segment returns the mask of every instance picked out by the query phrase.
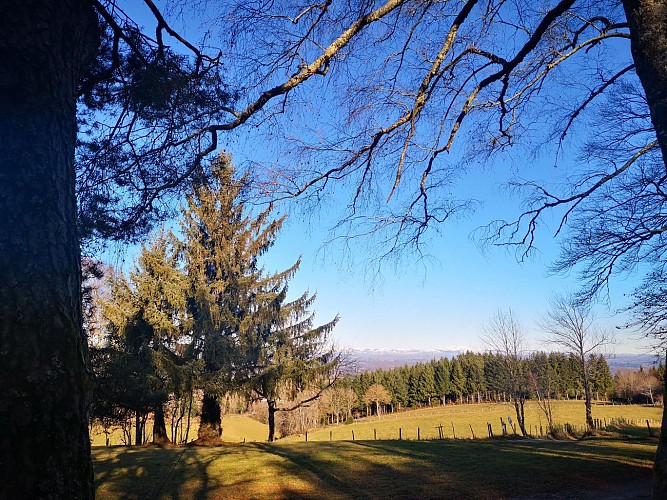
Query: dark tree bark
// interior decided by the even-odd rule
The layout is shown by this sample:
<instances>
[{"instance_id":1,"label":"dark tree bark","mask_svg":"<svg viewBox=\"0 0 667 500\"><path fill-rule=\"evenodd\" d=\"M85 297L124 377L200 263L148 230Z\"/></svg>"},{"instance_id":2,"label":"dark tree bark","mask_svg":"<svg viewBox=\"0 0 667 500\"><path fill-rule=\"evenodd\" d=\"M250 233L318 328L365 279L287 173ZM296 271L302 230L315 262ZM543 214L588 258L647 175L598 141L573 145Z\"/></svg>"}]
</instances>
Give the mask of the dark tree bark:
<instances>
[{"instance_id":1,"label":"dark tree bark","mask_svg":"<svg viewBox=\"0 0 667 500\"><path fill-rule=\"evenodd\" d=\"M665 410L665 404L663 401L663 415L661 425L661 429L658 447L653 469L654 476L653 489L653 498L658 499L667 498L667 413ZM667 388L667 370L662 380ZM665 360L667 361L667 352Z\"/></svg>"},{"instance_id":2,"label":"dark tree bark","mask_svg":"<svg viewBox=\"0 0 667 500\"><path fill-rule=\"evenodd\" d=\"M661 149L663 160L667 166L667 0L622 0L631 34L631 50L637 73L645 92L657 138ZM654 465L654 498L667 498L667 416L663 407L663 415L660 440Z\"/></svg>"},{"instance_id":3,"label":"dark tree bark","mask_svg":"<svg viewBox=\"0 0 667 500\"><path fill-rule=\"evenodd\" d=\"M269 428L268 439L269 442L273 442L275 439L275 413L277 412L276 403L277 402L269 400L268 403L268 424Z\"/></svg>"},{"instance_id":4,"label":"dark tree bark","mask_svg":"<svg viewBox=\"0 0 667 500\"><path fill-rule=\"evenodd\" d=\"M153 444L167 444L171 443L166 429L166 425L164 415L163 405L164 404L160 403L156 405L154 413L154 420L152 440Z\"/></svg>"},{"instance_id":5,"label":"dark tree bark","mask_svg":"<svg viewBox=\"0 0 667 500\"><path fill-rule=\"evenodd\" d=\"M82 329L81 304L81 276L76 216L74 153L76 134L76 101L77 85L84 63L96 50L97 20L89 2L73 0L54 2L23 0L6 0L0 18L0 172L0 358L0 469L4 473L0 489L4 498L94 498L94 493L88 429L89 377L87 346Z\"/></svg>"},{"instance_id":6,"label":"dark tree bark","mask_svg":"<svg viewBox=\"0 0 667 500\"><path fill-rule=\"evenodd\" d=\"M221 409L217 397L204 393L201 412L200 423L198 434L198 441L207 444L221 443L222 426L221 425Z\"/></svg>"},{"instance_id":7,"label":"dark tree bark","mask_svg":"<svg viewBox=\"0 0 667 500\"><path fill-rule=\"evenodd\" d=\"M667 163L667 2L663 0L623 0L623 5L630 28L631 40L631 50L637 73L644 89L663 158Z\"/></svg>"}]
</instances>

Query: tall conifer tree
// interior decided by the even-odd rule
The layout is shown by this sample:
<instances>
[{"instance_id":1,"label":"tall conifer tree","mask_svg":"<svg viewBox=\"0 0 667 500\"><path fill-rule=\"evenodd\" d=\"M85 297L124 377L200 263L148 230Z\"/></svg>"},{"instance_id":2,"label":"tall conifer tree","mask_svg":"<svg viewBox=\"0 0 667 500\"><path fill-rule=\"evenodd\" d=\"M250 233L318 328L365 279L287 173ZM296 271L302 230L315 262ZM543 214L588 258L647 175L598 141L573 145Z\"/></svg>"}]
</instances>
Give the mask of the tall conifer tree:
<instances>
[{"instance_id":1,"label":"tall conifer tree","mask_svg":"<svg viewBox=\"0 0 667 500\"><path fill-rule=\"evenodd\" d=\"M268 292L276 295L269 309L277 313L273 318L259 315L260 322L253 328L245 330L247 344L244 351L249 357L247 364L249 378L245 385L255 396L266 400L268 406L269 442L275 439L275 414L279 411L292 411L317 399L325 389L329 388L335 380L341 357L327 341L328 335L337 323L338 317L323 325L314 328L314 314L309 311L317 296L307 292L292 302L284 302L288 282L299 262L287 272L275 275L276 279ZM300 397L300 393L309 389L308 397ZM281 399L287 400L287 404L281 404Z\"/></svg>"},{"instance_id":2,"label":"tall conifer tree","mask_svg":"<svg viewBox=\"0 0 667 500\"><path fill-rule=\"evenodd\" d=\"M103 312L108 320L110 346L115 352L110 359L124 365L131 364L136 365L136 369L131 370L135 378L131 382L125 379L120 382L132 387L138 396L134 403L137 416L142 409L152 409L154 414L153 441L159 443L169 442L165 424L163 406L172 391L172 375L185 361L177 355L177 343L188 330L184 295L185 279L178 267L178 257L173 245L172 235L159 234L150 244L143 247L135 265L128 278L121 274L115 274L110 277L110 298L103 303ZM137 425L137 443L140 443L140 425Z\"/></svg>"},{"instance_id":3,"label":"tall conifer tree","mask_svg":"<svg viewBox=\"0 0 667 500\"><path fill-rule=\"evenodd\" d=\"M272 206L255 215L246 209L245 200L248 191L247 177L236 178L230 157L223 154L211 164L211 175L196 186L187 198L182 217L183 251L189 284L188 310L193 319L191 355L204 361L202 388L204 392L198 438L202 442L218 442L222 433L221 412L219 397L242 382L241 372L248 355L245 351L247 341L260 325L270 328L279 322L279 308L284 292L279 285L296 270L296 265L283 273L275 275L265 275L257 260L273 245L277 233L285 219L269 220Z\"/></svg>"}]
</instances>

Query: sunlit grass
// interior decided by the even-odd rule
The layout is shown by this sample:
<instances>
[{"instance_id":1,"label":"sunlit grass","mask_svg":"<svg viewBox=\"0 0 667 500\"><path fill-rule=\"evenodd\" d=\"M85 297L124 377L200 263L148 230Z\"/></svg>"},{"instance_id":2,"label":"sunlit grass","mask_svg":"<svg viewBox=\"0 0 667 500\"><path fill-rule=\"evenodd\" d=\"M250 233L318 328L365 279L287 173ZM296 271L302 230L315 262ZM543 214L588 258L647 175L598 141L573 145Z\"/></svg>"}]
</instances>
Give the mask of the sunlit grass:
<instances>
[{"instance_id":1,"label":"sunlit grass","mask_svg":"<svg viewBox=\"0 0 667 500\"><path fill-rule=\"evenodd\" d=\"M266 441L268 436L268 426L259 422L256 420L244 415L232 415L224 417L222 421L223 429L222 439L227 442L243 442ZM96 425L91 432L92 446L104 446L106 443L106 437L100 426ZM113 427L109 436L109 443L111 446L123 444L122 435L122 430L117 427ZM188 437L188 442L195 440L197 436L197 432L199 424L198 420L194 420L191 425ZM146 435L149 441L152 434L152 421L147 422ZM169 425L167 422L168 432L170 434ZM134 429L132 435L132 440L134 440Z\"/></svg>"},{"instance_id":2,"label":"sunlit grass","mask_svg":"<svg viewBox=\"0 0 667 500\"><path fill-rule=\"evenodd\" d=\"M449 405L384 415L379 419L375 416L357 420L351 425L340 424L308 432L308 441L351 440L353 431L355 440L391 440L396 439L415 440L419 437L423 440L438 439L440 435L438 427L442 425L443 438L471 439L473 435L478 439L488 437L487 423L491 423L494 436L501 435L500 420L516 422L514 407L508 403L493 404ZM657 430L662 414L662 408L656 406L593 404L593 418L609 423L614 419L632 420L640 428L646 429L646 419ZM553 401L554 423L561 425L567 422L583 431L585 423L585 410L583 401ZM526 427L532 436L539 436L541 431L547 433L547 420L535 402L528 402L525 409ZM304 441L305 437L301 435L285 438L289 441ZM508 426L508 433L513 435L513 430Z\"/></svg>"},{"instance_id":3,"label":"sunlit grass","mask_svg":"<svg viewBox=\"0 0 667 500\"><path fill-rule=\"evenodd\" d=\"M649 482L655 443L648 440L625 442L614 439L594 439L583 441L506 440L386 441L295 442L230 444L218 448L179 447L164 448L144 447L138 448L118 447L93 449L99 499L124 498L324 498L345 499L368 498L509 498L524 495L542 495L564 492L571 496L573 491L583 499L587 491L613 493L620 485L630 481Z\"/></svg>"}]
</instances>

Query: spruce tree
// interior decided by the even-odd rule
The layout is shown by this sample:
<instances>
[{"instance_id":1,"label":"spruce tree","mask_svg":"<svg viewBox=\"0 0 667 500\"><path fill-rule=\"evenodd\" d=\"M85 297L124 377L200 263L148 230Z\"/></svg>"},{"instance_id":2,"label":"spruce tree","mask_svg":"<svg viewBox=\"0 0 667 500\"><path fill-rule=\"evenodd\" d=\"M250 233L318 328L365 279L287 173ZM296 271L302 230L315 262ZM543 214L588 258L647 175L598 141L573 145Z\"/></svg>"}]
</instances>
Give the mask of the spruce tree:
<instances>
[{"instance_id":1,"label":"spruce tree","mask_svg":"<svg viewBox=\"0 0 667 500\"><path fill-rule=\"evenodd\" d=\"M152 408L154 414L153 441L157 443L170 442L166 429L163 407L173 389L173 375L184 362L176 353L178 341L182 339L187 327L187 319L185 315L184 276L178 268L177 254L170 235L160 234L147 245L143 247L134 268L127 279L122 273L115 273L110 278L110 298L102 304L103 312L108 321L110 355L108 368L122 378L113 384L126 386L119 391L125 400L116 401L116 404L126 405L137 413L137 424L141 412ZM140 425L137 425L137 444L139 440ZM133 398L127 401L127 394L136 394Z\"/></svg>"},{"instance_id":2,"label":"spruce tree","mask_svg":"<svg viewBox=\"0 0 667 500\"><path fill-rule=\"evenodd\" d=\"M316 297L307 293L293 301L286 302L288 281L298 269L299 261L283 272L269 274L261 267L259 260L273 244L285 217L271 221L272 206L256 214L247 208L248 180L246 176L237 177L229 156L221 155L211 166L210 174L196 186L187 198L182 220L183 254L189 282L188 309L193 321L190 356L204 360L201 386L204 391L198 440L204 443L219 442L222 431L219 397L231 389L244 389L268 401L271 441L275 430L274 416L276 411L284 410L277 405L282 390L293 394L323 376L338 363L334 352L323 348L327 335L338 319L313 329L313 317L309 310Z\"/></svg>"},{"instance_id":3,"label":"spruce tree","mask_svg":"<svg viewBox=\"0 0 667 500\"><path fill-rule=\"evenodd\" d=\"M187 309L193 320L189 356L203 360L203 371L200 383L203 393L198 440L203 443L219 441L222 433L220 398L232 385L235 368L240 360L238 341L244 320L253 308L261 277L257 260L273 242L273 237L283 220L264 225L270 210L264 211L254 218L245 213L243 200L246 190L246 179L235 179L229 156L222 155L210 165L210 177L202 178L187 197L182 216L183 254L188 282Z\"/></svg>"},{"instance_id":4,"label":"spruce tree","mask_svg":"<svg viewBox=\"0 0 667 500\"><path fill-rule=\"evenodd\" d=\"M340 360L339 356L327 342L328 335L337 323L338 317L323 325L314 328L314 314L309 312L316 297L307 292L292 302L284 302L288 280L296 269L297 265L284 273L274 275L270 282L270 290L263 290L265 303L258 306L257 313L263 307L265 311L252 317L253 326L244 329L240 338L246 357L244 365L247 370L244 384L254 397L266 400L268 407L268 442L275 440L275 413L292 411L317 399L324 390L331 386L336 377L336 371ZM312 391L305 398L300 395L306 390Z\"/></svg>"}]
</instances>

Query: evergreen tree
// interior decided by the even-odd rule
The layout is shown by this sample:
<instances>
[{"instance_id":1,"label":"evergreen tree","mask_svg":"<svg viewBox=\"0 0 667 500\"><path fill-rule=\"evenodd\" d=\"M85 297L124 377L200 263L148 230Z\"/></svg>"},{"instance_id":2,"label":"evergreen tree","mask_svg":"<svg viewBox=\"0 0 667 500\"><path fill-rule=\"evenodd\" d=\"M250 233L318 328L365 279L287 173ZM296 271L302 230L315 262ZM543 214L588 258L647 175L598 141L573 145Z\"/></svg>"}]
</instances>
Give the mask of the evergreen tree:
<instances>
[{"instance_id":1,"label":"evergreen tree","mask_svg":"<svg viewBox=\"0 0 667 500\"><path fill-rule=\"evenodd\" d=\"M188 307L193 320L191 355L204 361L202 412L198 438L203 441L218 441L222 431L219 398L231 388L245 389L256 397L265 398L269 406L269 441L273 440L275 429L275 411L288 410L277 405L283 392L293 396L308 386L319 383L338 365L338 357L334 351L326 348L326 339L338 319L318 327L313 328L313 315L309 311L316 297L307 293L293 301L286 303L287 283L298 269L299 261L283 272L272 274L266 273L258 261L272 246L285 218L270 220L271 206L255 215L246 207L247 177L236 178L230 157L223 155L211 164L211 176L195 188L187 200L182 223L184 237L183 250L189 283Z\"/></svg>"},{"instance_id":2,"label":"evergreen tree","mask_svg":"<svg viewBox=\"0 0 667 500\"><path fill-rule=\"evenodd\" d=\"M333 384L340 361L340 357L333 348L327 345L328 335L337 323L337 317L328 323L314 328L314 314L308 312L317 296L306 293L292 302L283 303L287 289L286 282L293 273L294 268L288 272L273 276L269 292L263 291L265 303L258 305L254 314L249 316L252 326L244 325L240 338L246 357L244 365L247 369L245 385L255 396L266 400L268 407L269 442L273 441L275 436L275 413L292 411L318 398L322 392ZM308 389L315 391L304 398L298 398L299 394ZM257 314L262 308L278 315ZM279 405L281 398L287 396L289 404Z\"/></svg>"},{"instance_id":3,"label":"evergreen tree","mask_svg":"<svg viewBox=\"0 0 667 500\"><path fill-rule=\"evenodd\" d=\"M243 362L243 355L238 341L259 322L258 316L262 316L262 322L277 321L277 309L270 314L264 306L271 300L262 293L278 278L272 276L264 277L257 261L270 247L284 219L268 222L270 207L253 217L246 209L244 201L247 185L247 178L235 179L230 157L222 155L210 165L210 175L200 181L187 197L182 217L183 252L188 281L188 310L193 322L189 356L202 359L204 365L201 386L204 392L202 403L198 440L219 442L222 430L219 398L234 386L235 369Z\"/></svg>"},{"instance_id":4,"label":"evergreen tree","mask_svg":"<svg viewBox=\"0 0 667 500\"><path fill-rule=\"evenodd\" d=\"M120 397L115 404L126 405L131 404L137 415L137 424L141 413L151 409L154 413L153 441L160 443L168 442L163 407L173 389L173 375L183 363L176 353L177 341L183 337L187 324L184 293L185 280L177 265L177 256L169 236L160 233L149 245L142 248L136 264L128 279L118 272L110 277L110 297L102 306L109 332L109 350L107 373L116 374L112 385L120 389ZM107 386L107 398L115 392ZM137 425L137 444L141 426ZM128 402L126 395L133 395Z\"/></svg>"},{"instance_id":5,"label":"evergreen tree","mask_svg":"<svg viewBox=\"0 0 667 500\"><path fill-rule=\"evenodd\" d=\"M451 385L450 378L451 364L447 358L444 358L435 363L434 372L435 394L441 399L441 403L445 404L446 395L451 392Z\"/></svg>"},{"instance_id":6,"label":"evergreen tree","mask_svg":"<svg viewBox=\"0 0 667 500\"><path fill-rule=\"evenodd\" d=\"M465 393L466 377L461 363L457 356L452 360L451 379L451 385L452 393L456 398L461 399L464 393Z\"/></svg>"},{"instance_id":7,"label":"evergreen tree","mask_svg":"<svg viewBox=\"0 0 667 500\"><path fill-rule=\"evenodd\" d=\"M591 375L591 391L596 394L597 399L603 398L608 399L613 394L614 388L614 381L608 363L603 355L600 354L596 356L594 355L590 355L588 366L590 367Z\"/></svg>"},{"instance_id":8,"label":"evergreen tree","mask_svg":"<svg viewBox=\"0 0 667 500\"><path fill-rule=\"evenodd\" d=\"M420 365L419 375L417 377L415 393L418 401L422 404L430 405L430 399L435 396L435 389L434 372L431 364L426 365Z\"/></svg>"}]
</instances>

